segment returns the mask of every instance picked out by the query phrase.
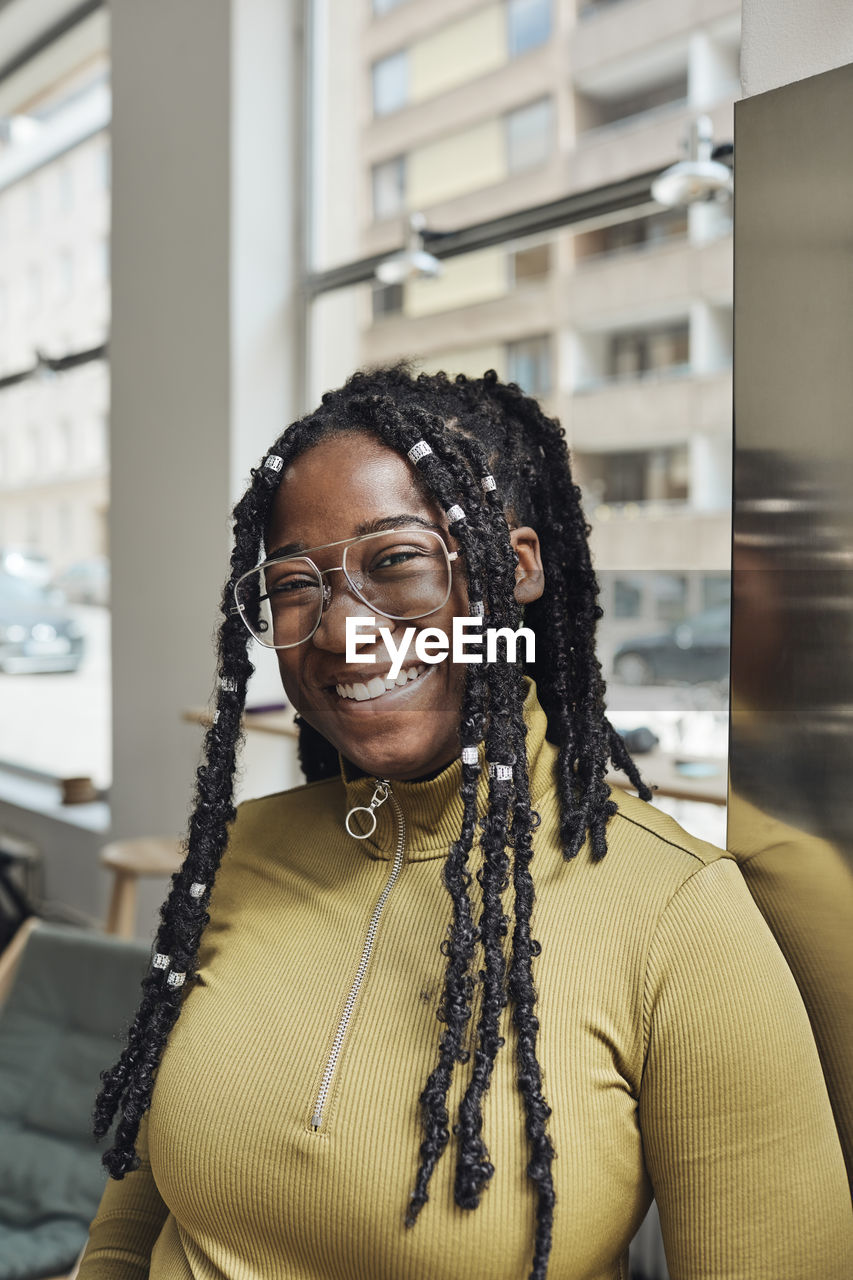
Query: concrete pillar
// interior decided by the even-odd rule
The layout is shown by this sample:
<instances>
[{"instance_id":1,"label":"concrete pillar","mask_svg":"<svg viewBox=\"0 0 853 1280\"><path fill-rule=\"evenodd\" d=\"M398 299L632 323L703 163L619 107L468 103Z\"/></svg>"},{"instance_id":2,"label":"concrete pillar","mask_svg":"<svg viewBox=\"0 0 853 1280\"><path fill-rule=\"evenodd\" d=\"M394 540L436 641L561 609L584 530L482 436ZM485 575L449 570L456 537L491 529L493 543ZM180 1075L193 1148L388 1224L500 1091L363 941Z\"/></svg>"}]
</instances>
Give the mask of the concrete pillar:
<instances>
[{"instance_id":1,"label":"concrete pillar","mask_svg":"<svg viewBox=\"0 0 853 1280\"><path fill-rule=\"evenodd\" d=\"M181 721L182 709L209 702L215 670L212 643L230 546L230 507L267 444L301 408L299 335L304 331L296 286L299 234L296 151L299 134L300 33L298 0L183 0L179 6L163 1L112 0L113 168L112 266L113 280L110 545L113 571L113 702L114 731L113 836L183 833L200 745L200 730Z\"/></svg>"},{"instance_id":2,"label":"concrete pillar","mask_svg":"<svg viewBox=\"0 0 853 1280\"><path fill-rule=\"evenodd\" d=\"M703 299L695 299L690 305L690 364L695 373L715 373L730 367L732 356L732 335L731 312L727 309L717 307Z\"/></svg>"}]
</instances>

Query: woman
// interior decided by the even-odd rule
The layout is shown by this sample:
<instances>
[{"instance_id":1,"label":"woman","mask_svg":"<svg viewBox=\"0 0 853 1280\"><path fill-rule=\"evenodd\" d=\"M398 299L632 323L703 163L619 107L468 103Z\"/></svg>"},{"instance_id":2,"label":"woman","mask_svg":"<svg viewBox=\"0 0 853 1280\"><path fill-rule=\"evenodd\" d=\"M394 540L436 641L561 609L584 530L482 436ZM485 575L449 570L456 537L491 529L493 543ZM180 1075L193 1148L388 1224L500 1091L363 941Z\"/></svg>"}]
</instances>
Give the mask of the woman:
<instances>
[{"instance_id":1,"label":"woman","mask_svg":"<svg viewBox=\"0 0 853 1280\"><path fill-rule=\"evenodd\" d=\"M600 612L582 511L561 429L512 383L411 375L401 367L355 376L276 442L235 511L235 550L223 600L217 713L207 739L185 861L166 904L140 1009L119 1062L105 1076L95 1115L99 1136L123 1110L105 1165L113 1176L94 1224L80 1277L451 1278L625 1278L627 1246L655 1194L674 1278L842 1280L853 1257L843 1161L806 1015L790 973L732 861L645 803L652 797L607 718L593 635ZM232 808L232 782L247 678L249 633L276 649L284 689L299 713L303 787ZM418 634L468 617L515 630L522 614L536 641L535 662L428 663L417 658ZM368 616L386 629L347 662L346 619ZM604 779L608 760L626 773L641 798L611 792Z\"/></svg>"}]
</instances>

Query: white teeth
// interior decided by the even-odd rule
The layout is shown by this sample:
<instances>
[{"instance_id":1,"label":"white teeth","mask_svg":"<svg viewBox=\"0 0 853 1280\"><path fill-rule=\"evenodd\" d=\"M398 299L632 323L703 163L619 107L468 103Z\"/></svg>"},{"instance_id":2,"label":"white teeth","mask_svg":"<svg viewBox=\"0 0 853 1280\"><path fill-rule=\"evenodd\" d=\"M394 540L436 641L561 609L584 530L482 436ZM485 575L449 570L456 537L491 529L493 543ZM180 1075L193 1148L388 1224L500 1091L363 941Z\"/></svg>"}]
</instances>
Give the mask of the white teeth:
<instances>
[{"instance_id":1,"label":"white teeth","mask_svg":"<svg viewBox=\"0 0 853 1280\"><path fill-rule=\"evenodd\" d=\"M339 684L335 686L337 694L341 697L359 701L372 700L398 687L402 687L418 678L426 672L426 667L418 665L401 671L397 678L393 679L389 676L371 678L367 683L361 682L355 682L351 684Z\"/></svg>"}]
</instances>

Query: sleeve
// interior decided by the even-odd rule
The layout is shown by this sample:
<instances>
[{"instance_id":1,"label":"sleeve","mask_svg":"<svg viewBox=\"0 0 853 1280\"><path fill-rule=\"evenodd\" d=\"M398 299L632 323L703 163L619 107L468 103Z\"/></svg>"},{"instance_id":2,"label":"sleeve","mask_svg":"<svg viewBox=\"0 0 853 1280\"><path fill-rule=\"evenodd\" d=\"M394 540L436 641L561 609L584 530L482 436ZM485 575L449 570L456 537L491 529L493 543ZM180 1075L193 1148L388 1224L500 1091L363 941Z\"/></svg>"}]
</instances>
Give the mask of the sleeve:
<instances>
[{"instance_id":1,"label":"sleeve","mask_svg":"<svg viewBox=\"0 0 853 1280\"><path fill-rule=\"evenodd\" d=\"M662 914L648 955L644 997L645 1060L639 1099L639 1114L645 1158L659 1210L671 1280L846 1280L853 1272L853 1222L843 1158L810 1025L792 974L733 861L724 858L701 868L682 884Z\"/></svg>"},{"instance_id":2,"label":"sleeve","mask_svg":"<svg viewBox=\"0 0 853 1280\"><path fill-rule=\"evenodd\" d=\"M148 1111L141 1122L137 1146L141 1167L120 1180L110 1179L106 1186L96 1216L91 1224L89 1238L76 1280L144 1280L148 1277L151 1252L169 1213L168 1207L160 1196L154 1180L148 1155Z\"/></svg>"}]
</instances>

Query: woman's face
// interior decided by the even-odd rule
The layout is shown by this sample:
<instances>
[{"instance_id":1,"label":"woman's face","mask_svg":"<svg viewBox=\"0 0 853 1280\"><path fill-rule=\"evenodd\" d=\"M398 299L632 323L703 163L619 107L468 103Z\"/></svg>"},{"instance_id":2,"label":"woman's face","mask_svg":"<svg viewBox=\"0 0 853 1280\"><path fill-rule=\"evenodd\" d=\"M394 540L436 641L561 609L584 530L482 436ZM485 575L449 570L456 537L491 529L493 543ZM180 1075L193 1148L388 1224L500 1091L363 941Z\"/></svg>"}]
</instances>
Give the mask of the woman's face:
<instances>
[{"instance_id":1,"label":"woman's face","mask_svg":"<svg viewBox=\"0 0 853 1280\"><path fill-rule=\"evenodd\" d=\"M338 690L386 677L392 660L381 638L361 644L359 661L346 663L346 618L370 616L371 611L350 589L343 572L333 572L324 576L333 593L314 636L299 645L276 651L285 694L298 712L348 759L370 776L411 780L440 770L460 752L458 729L467 666L446 659L429 666L418 661L412 638L401 670L417 669L418 677L361 701ZM303 453L284 470L264 537L268 555L311 549L376 530L379 521L384 529L425 521L442 536L449 551L457 550L442 509L423 493L408 462L373 436L356 433L329 437ZM398 647L407 628L439 627L451 637L453 616L469 616L464 561L453 562L450 597L441 609L425 617L399 622L376 614L377 625L387 628ZM341 565L341 547L332 547L314 557L320 570ZM521 564L532 564L529 535L520 554ZM516 530L512 536L533 534L531 530Z\"/></svg>"}]
</instances>

